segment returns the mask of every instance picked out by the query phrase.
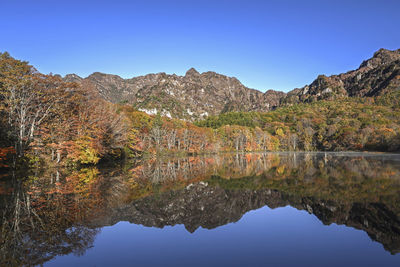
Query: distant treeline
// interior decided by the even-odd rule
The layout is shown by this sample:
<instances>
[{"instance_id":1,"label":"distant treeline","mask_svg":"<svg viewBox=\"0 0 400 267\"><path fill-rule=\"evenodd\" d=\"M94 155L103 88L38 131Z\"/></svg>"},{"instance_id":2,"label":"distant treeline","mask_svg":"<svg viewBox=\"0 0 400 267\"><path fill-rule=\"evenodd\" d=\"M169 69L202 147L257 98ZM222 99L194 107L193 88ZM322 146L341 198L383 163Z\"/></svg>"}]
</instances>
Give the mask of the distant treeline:
<instances>
[{"instance_id":1,"label":"distant treeline","mask_svg":"<svg viewBox=\"0 0 400 267\"><path fill-rule=\"evenodd\" d=\"M282 107L268 113L252 112L232 112L210 117L194 123L143 113L128 105L118 105L105 101L91 85L84 82L80 84L64 82L60 76L41 74L26 62L14 59L7 53L0 53L0 168L15 166L19 164L47 164L68 165L97 164L100 160L130 158L138 158L144 154L181 153L215 153L223 151L256 151L303 150L307 151L320 150L330 151L349 150L399 151L400 146L400 92L395 92L374 98L348 98Z\"/></svg>"},{"instance_id":2,"label":"distant treeline","mask_svg":"<svg viewBox=\"0 0 400 267\"><path fill-rule=\"evenodd\" d=\"M367 97L363 98L345 98L332 101L319 101L311 103L306 103L283 107L267 113L253 112L237 112L225 113L218 116L211 116L204 120L196 122L197 126L218 129L227 125L239 125L250 129L254 132L260 129L279 139L278 150L298 150L311 151L315 150L330 151L361 150L384 151L399 151L400 147L400 92L394 92L374 98Z\"/></svg>"}]
</instances>

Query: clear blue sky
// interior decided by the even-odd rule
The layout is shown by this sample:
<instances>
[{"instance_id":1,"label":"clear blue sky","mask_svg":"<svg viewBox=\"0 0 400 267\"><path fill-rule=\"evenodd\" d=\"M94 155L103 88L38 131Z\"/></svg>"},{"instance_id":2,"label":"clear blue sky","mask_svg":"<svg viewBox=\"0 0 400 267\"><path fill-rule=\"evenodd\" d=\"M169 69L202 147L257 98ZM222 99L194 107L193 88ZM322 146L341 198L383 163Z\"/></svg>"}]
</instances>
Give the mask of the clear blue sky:
<instances>
[{"instance_id":1,"label":"clear blue sky","mask_svg":"<svg viewBox=\"0 0 400 267\"><path fill-rule=\"evenodd\" d=\"M318 1L260 1L250 0L158 1L154 0L138 1L110 1L12 0L2 0L0 6L0 51L8 51L14 57L28 61L44 73L51 72L61 74L74 73L85 77L95 71L116 74L126 78L156 72L175 73L182 76L191 66L202 72L210 70L238 78L247 86L264 91L269 88L286 91L310 83L319 74L336 74L358 67L361 61L372 56L373 52L380 48L395 49L400 48L400 0Z\"/></svg>"}]
</instances>

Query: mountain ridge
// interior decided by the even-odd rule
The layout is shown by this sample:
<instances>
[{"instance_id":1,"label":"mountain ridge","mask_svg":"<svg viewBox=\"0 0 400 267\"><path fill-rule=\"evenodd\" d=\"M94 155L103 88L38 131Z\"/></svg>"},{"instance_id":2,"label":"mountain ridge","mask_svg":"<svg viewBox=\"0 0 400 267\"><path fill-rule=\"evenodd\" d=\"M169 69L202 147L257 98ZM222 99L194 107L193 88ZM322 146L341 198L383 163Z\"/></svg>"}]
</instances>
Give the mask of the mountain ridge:
<instances>
[{"instance_id":1,"label":"mountain ridge","mask_svg":"<svg viewBox=\"0 0 400 267\"><path fill-rule=\"evenodd\" d=\"M239 110L244 111L264 111L273 109L279 105L279 101L286 93L272 90L268 90L264 93L255 89L249 88L245 86L235 77L230 77L210 71L199 73L195 68L190 68L183 77L175 74L167 74L163 72L124 79L117 75L107 74L95 72L85 78L80 77L75 74L69 74L64 77L64 81L81 83L86 82L92 85L105 100L115 103L128 103L133 105L138 109L150 114L154 114L158 112L166 116L190 120L197 119L210 115L217 115L222 112Z\"/></svg>"},{"instance_id":2,"label":"mountain ridge","mask_svg":"<svg viewBox=\"0 0 400 267\"><path fill-rule=\"evenodd\" d=\"M305 102L311 102L321 100L332 100L345 97L368 97L377 96L381 94L400 89L400 49L394 50L389 50L381 48L374 53L372 57L362 62L358 69L348 71L344 73L329 76L323 75L319 75L312 83L301 88L296 88L288 93L283 100L282 98L281 104L289 104Z\"/></svg>"},{"instance_id":3,"label":"mountain ridge","mask_svg":"<svg viewBox=\"0 0 400 267\"><path fill-rule=\"evenodd\" d=\"M311 83L300 88L296 88L286 93L270 89L264 92L244 86L236 77L231 77L211 71L199 73L195 68L190 68L183 76L162 72L125 79L117 75L95 72L84 79L75 74L68 74L63 79L68 82L89 83L96 89L103 98L110 102L131 104L136 108L149 114L160 113L165 116L194 121L212 115L233 111L255 111L266 112L282 106L321 100L331 100L348 97L369 97L400 89L400 49L394 50L389 50L381 48L373 54L371 58L365 60L360 64L358 69L330 76L320 75Z\"/></svg>"}]
</instances>

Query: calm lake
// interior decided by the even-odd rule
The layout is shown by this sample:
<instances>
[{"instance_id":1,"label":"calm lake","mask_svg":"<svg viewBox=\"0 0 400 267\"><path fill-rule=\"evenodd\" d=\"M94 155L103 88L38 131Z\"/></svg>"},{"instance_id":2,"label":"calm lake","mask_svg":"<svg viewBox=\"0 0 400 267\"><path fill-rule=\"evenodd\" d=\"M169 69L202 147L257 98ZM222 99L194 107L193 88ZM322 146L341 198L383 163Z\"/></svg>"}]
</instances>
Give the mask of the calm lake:
<instances>
[{"instance_id":1,"label":"calm lake","mask_svg":"<svg viewBox=\"0 0 400 267\"><path fill-rule=\"evenodd\" d=\"M400 266L400 155L365 153L291 153L274 153L229 154L143 161L140 165L103 168L85 168L78 171L47 169L36 173L4 175L0 176L0 265L89 266L386 266Z\"/></svg>"}]
</instances>

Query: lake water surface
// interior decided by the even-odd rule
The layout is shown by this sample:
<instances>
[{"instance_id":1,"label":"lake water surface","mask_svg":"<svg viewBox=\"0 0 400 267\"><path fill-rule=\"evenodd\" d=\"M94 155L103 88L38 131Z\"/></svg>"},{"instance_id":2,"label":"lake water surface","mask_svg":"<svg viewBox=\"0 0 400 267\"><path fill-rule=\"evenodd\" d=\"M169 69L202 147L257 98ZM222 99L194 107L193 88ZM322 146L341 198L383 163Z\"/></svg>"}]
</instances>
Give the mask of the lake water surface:
<instances>
[{"instance_id":1,"label":"lake water surface","mask_svg":"<svg viewBox=\"0 0 400 267\"><path fill-rule=\"evenodd\" d=\"M91 266L386 266L400 266L400 155L364 153L291 153L276 153L228 154L171 159L147 160L138 165L107 168L84 168L78 171L71 171L50 169L22 175L16 173L0 177L0 265Z\"/></svg>"}]
</instances>

